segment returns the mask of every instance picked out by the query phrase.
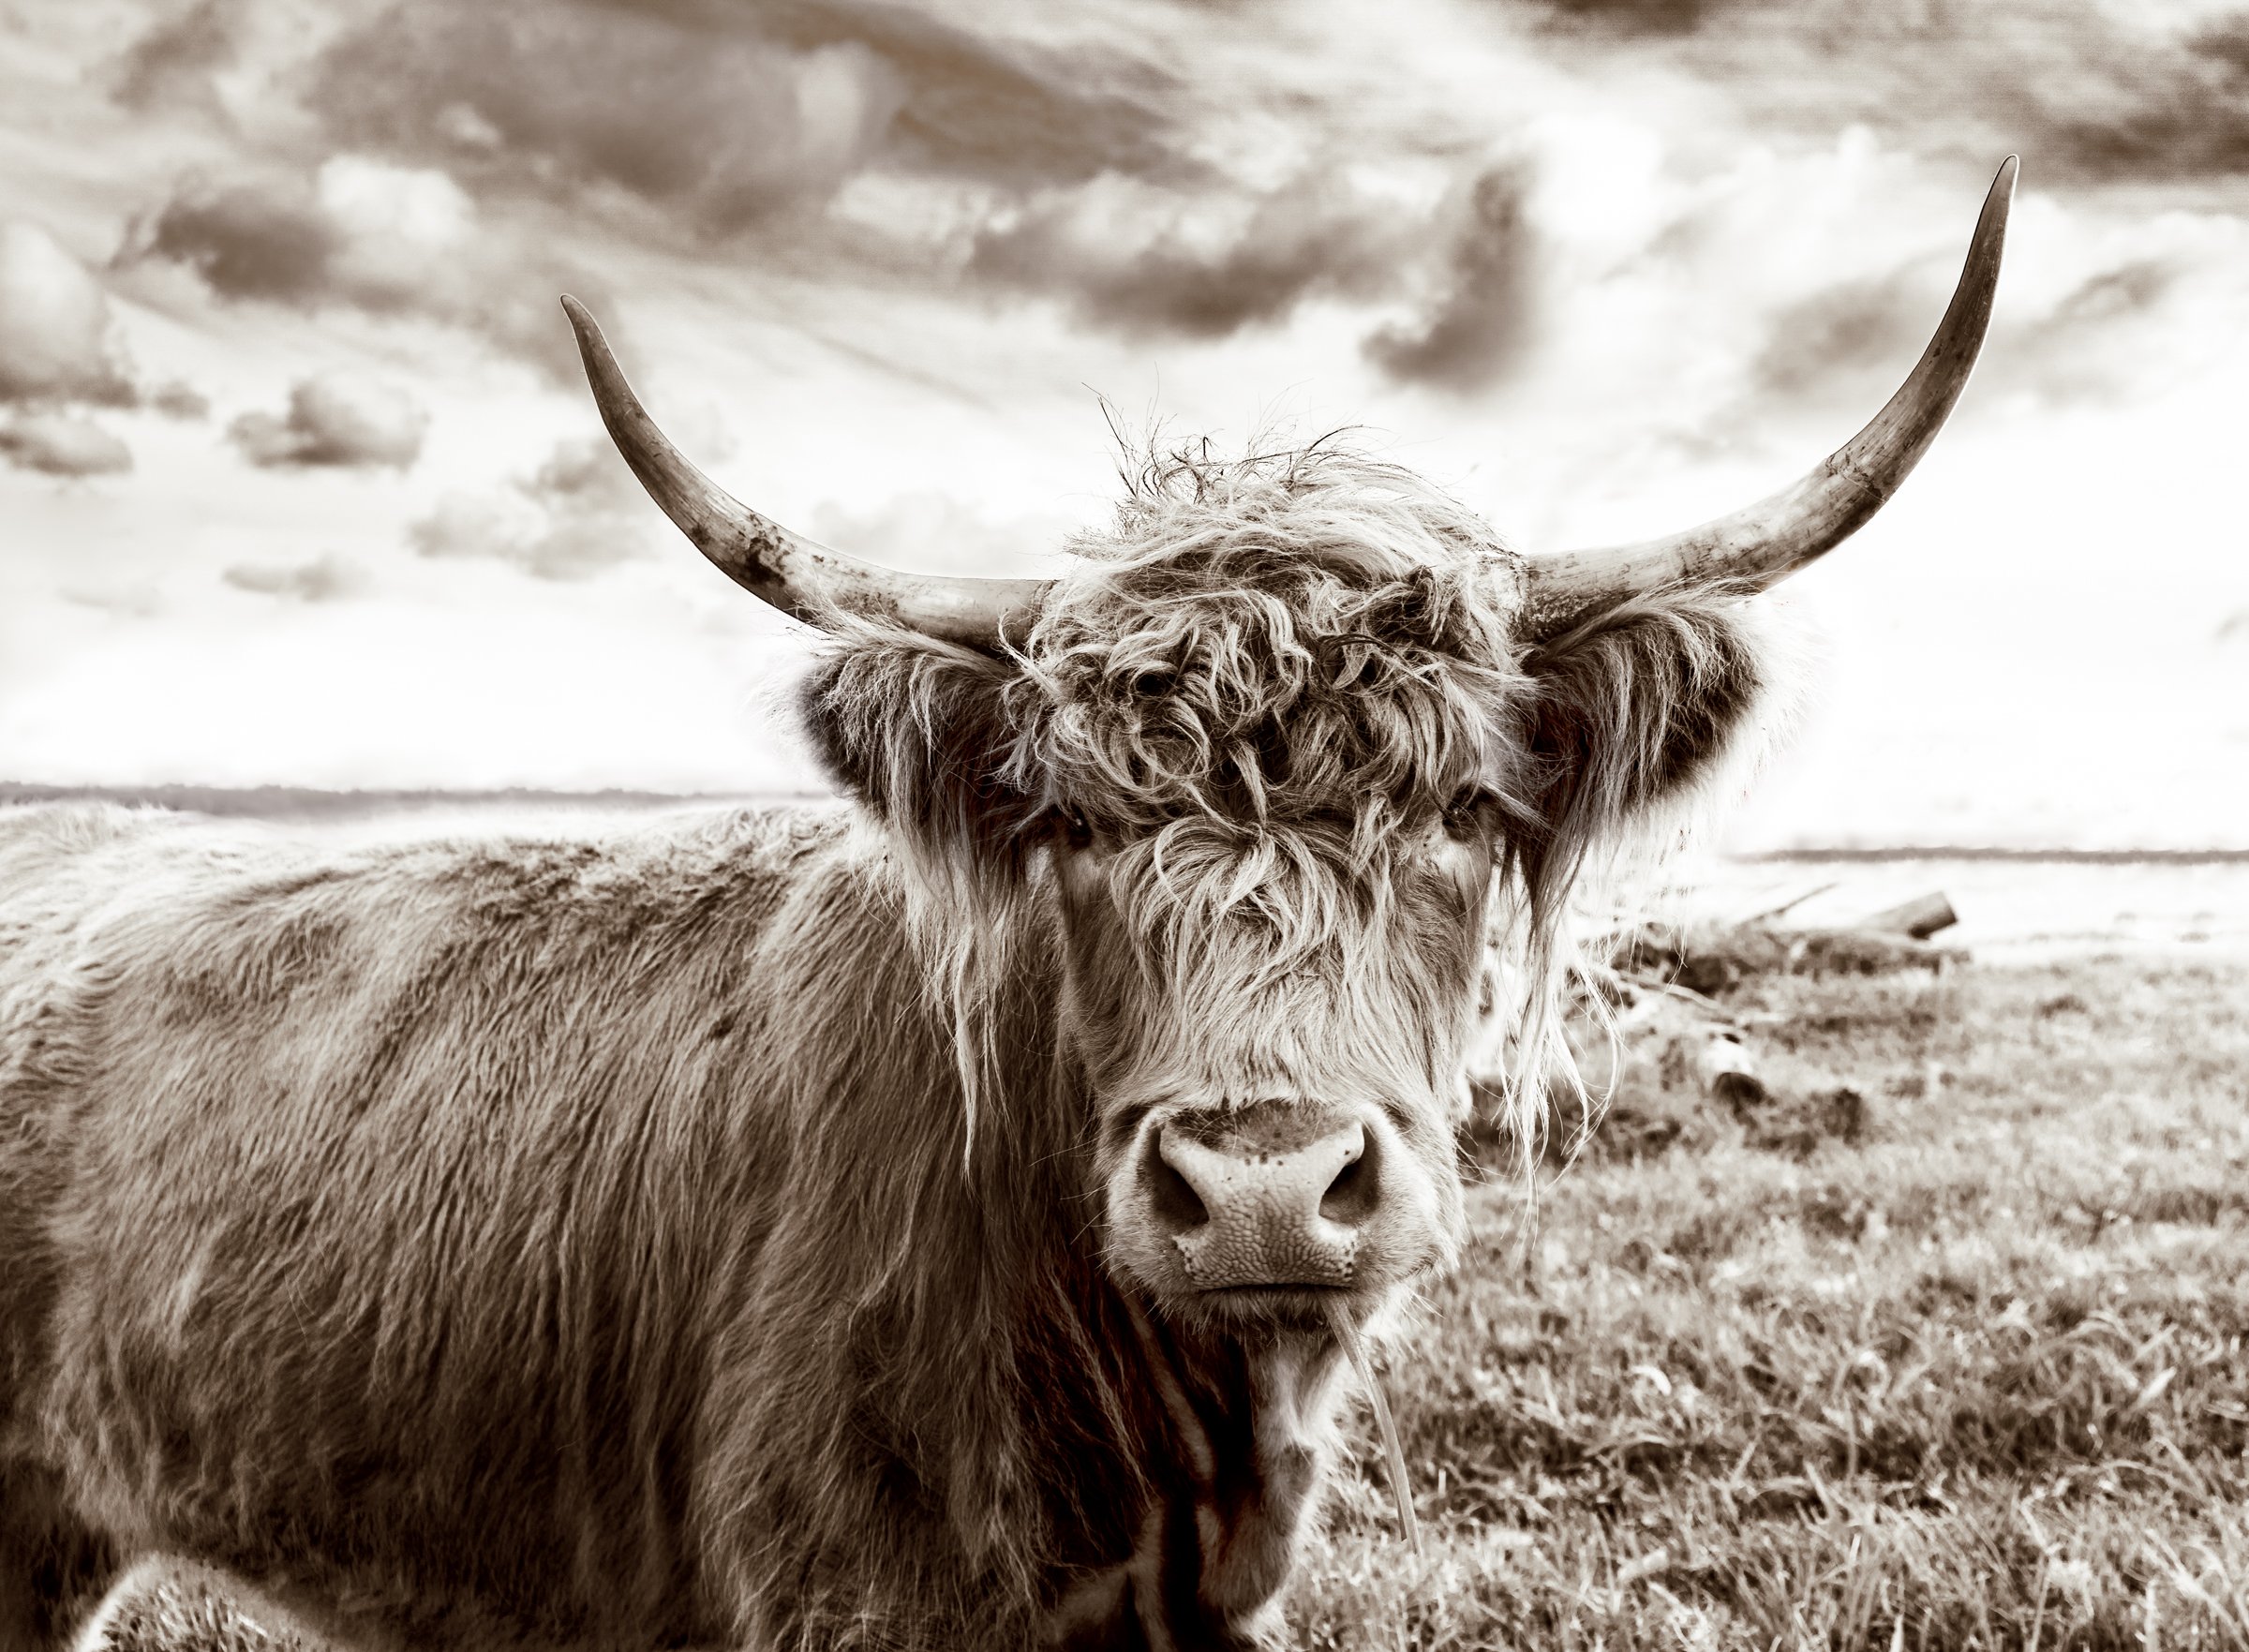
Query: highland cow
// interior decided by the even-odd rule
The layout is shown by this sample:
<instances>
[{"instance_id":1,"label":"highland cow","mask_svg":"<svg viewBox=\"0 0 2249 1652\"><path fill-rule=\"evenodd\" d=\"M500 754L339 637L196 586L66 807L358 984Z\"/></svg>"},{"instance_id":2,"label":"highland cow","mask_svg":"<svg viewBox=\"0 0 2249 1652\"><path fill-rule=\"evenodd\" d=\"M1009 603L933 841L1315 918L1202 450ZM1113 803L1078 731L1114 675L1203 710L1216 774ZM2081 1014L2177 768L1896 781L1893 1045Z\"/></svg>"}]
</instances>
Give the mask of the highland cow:
<instances>
[{"instance_id":1,"label":"highland cow","mask_svg":"<svg viewBox=\"0 0 2249 1652\"><path fill-rule=\"evenodd\" d=\"M1554 1060L1568 892L1583 863L1697 786L1753 718L1765 676L1751 599L1869 517L1929 443L1963 385L1990 310L2013 162L1988 199L1959 288L1922 364L1869 428L1792 490L1688 533L1621 549L1524 558L1429 484L1330 443L1222 461L1201 451L1148 457L1109 531L1080 538L1068 573L1044 582L908 577L804 542L716 490L649 423L582 307L568 304L603 418L649 493L722 570L833 639L801 692L804 725L850 810L724 813L474 840L339 841L115 808L0 812L0 1644L54 1643L114 1568L158 1551L224 1569L355 1645L961 1648L1253 1646L1268 1639L1333 1450L1347 1346L1456 1255L1464 1215L1454 1138L1488 925L1505 934L1512 1063L1527 1096Z\"/></svg>"}]
</instances>

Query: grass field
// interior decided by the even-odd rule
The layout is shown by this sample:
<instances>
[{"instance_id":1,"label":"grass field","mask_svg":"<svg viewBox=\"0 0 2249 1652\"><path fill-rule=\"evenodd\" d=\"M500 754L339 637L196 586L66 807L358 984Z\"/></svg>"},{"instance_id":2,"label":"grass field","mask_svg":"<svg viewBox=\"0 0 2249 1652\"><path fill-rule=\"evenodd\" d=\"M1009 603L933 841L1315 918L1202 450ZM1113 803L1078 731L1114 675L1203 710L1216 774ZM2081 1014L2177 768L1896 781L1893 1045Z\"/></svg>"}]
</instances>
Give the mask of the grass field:
<instances>
[{"instance_id":1,"label":"grass field","mask_svg":"<svg viewBox=\"0 0 2249 1652\"><path fill-rule=\"evenodd\" d=\"M1831 1099L1740 1120L1645 1068L1627 1068L1613 1115L1586 1154L1546 1191L1527 1249L1519 1187L1488 1184L1471 1195L1475 1238L1462 1273L1437 1288L1388 1373L1428 1551L1418 1560L1399 1539L1368 1426L1357 1469L1291 1602L1293 1637L1311 1648L1996 1648L2249 1647L2249 966L2109 959L1865 980L1772 979L1752 990L1778 1089Z\"/></svg>"}]
</instances>

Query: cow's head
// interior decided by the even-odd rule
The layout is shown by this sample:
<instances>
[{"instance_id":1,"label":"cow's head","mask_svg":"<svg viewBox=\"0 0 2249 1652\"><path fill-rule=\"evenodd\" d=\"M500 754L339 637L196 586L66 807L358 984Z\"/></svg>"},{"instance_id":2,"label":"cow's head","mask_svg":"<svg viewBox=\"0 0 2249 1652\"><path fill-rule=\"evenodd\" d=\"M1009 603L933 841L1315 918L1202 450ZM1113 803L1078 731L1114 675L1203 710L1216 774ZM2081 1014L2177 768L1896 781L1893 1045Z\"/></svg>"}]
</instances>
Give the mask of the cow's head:
<instances>
[{"instance_id":1,"label":"cow's head","mask_svg":"<svg viewBox=\"0 0 2249 1652\"><path fill-rule=\"evenodd\" d=\"M1462 1205L1452 1134L1489 913L1510 913L1530 973L1553 975L1558 917L1579 861L1706 770L1760 686L1739 603L1829 549L1871 515L1928 447L1963 385L1988 316L2013 171L2010 160L1987 203L1959 288L1923 362L1873 424L1791 490L1685 533L1619 549L1524 558L1437 489L1395 468L1323 447L1223 461L1190 453L1150 458L1109 531L1081 538L1074 573L1049 582L903 576L808 543L739 505L692 468L648 421L582 308L569 305L608 427L653 496L716 564L758 595L840 639L805 696L823 757L905 850L940 926L933 978L958 993L966 1087L983 1086L969 955L1053 983L1064 1075L1087 1097L1092 1186L1112 1277L1173 1316L1245 1326L1367 1311L1453 1250Z\"/></svg>"}]
</instances>

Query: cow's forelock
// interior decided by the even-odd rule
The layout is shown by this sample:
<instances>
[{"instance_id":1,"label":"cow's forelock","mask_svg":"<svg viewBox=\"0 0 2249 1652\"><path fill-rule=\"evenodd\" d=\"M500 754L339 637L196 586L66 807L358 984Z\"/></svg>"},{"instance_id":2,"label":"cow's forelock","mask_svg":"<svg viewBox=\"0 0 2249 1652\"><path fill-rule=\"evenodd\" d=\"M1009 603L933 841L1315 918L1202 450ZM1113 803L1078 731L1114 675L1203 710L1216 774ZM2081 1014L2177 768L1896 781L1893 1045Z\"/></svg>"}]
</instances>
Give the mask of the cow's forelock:
<instances>
[{"instance_id":1,"label":"cow's forelock","mask_svg":"<svg viewBox=\"0 0 2249 1652\"><path fill-rule=\"evenodd\" d=\"M1196 821L1251 830L1342 826L1362 863L1398 824L1430 813L1467 786L1508 784L1506 744L1495 737L1517 683L1509 633L1517 565L1471 514L1410 473L1345 453L1318 451L1222 464L1180 457L1148 468L1112 530L1076 541L1080 562L1020 651L1005 776L1018 790L1130 836Z\"/></svg>"},{"instance_id":2,"label":"cow's forelock","mask_svg":"<svg viewBox=\"0 0 2249 1652\"><path fill-rule=\"evenodd\" d=\"M1341 830L1277 829L1252 834L1200 823L1176 823L1154 834L1071 856L1060 876L1080 1022L1071 1029L1100 1091L1137 1101L1177 1094L1218 1100L1349 1092L1400 1100L1443 1090L1464 1030L1477 960L1489 857L1422 830L1358 854Z\"/></svg>"}]
</instances>

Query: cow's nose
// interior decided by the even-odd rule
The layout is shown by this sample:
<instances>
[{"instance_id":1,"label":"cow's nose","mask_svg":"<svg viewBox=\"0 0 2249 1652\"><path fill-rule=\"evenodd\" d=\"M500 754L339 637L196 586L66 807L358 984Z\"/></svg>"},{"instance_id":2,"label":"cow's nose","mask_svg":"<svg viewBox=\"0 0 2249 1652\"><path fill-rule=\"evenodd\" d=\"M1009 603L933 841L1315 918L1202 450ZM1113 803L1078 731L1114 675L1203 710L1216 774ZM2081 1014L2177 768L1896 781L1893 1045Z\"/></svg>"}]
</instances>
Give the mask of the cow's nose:
<instances>
[{"instance_id":1,"label":"cow's nose","mask_svg":"<svg viewBox=\"0 0 2249 1652\"><path fill-rule=\"evenodd\" d=\"M1143 1169L1152 1183L1150 1206L1197 1287L1212 1289L1261 1286L1340 1287L1352 1282L1363 1228L1379 1201L1379 1181L1374 1142L1360 1121L1301 1106L1264 1104L1237 1113L1175 1117L1157 1130Z\"/></svg>"}]
</instances>

